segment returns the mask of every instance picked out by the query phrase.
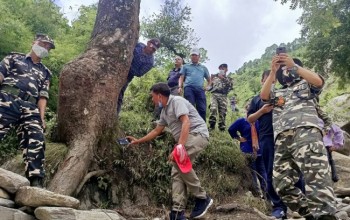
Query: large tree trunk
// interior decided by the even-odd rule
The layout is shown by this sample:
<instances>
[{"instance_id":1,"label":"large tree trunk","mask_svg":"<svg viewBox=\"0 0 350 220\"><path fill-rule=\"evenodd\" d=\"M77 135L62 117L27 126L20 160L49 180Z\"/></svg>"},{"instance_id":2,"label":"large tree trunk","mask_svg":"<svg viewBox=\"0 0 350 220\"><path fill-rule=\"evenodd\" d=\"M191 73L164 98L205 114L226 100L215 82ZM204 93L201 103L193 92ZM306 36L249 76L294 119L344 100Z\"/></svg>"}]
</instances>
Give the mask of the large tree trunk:
<instances>
[{"instance_id":1,"label":"large tree trunk","mask_svg":"<svg viewBox=\"0 0 350 220\"><path fill-rule=\"evenodd\" d=\"M55 192L67 195L73 194L82 180L89 170L89 166L93 158L93 152L98 152L98 143L106 133L109 134L114 127L116 119L116 112L117 98L122 87L125 83L132 58L133 50L137 42L139 30L139 22L138 18L139 14L140 0L100 0L98 6L98 10L94 29L92 35L92 39L86 52L73 61L65 65L60 75L60 89L58 111L58 134L60 139L68 144L70 151L52 180L49 185L49 189Z\"/></svg>"}]
</instances>

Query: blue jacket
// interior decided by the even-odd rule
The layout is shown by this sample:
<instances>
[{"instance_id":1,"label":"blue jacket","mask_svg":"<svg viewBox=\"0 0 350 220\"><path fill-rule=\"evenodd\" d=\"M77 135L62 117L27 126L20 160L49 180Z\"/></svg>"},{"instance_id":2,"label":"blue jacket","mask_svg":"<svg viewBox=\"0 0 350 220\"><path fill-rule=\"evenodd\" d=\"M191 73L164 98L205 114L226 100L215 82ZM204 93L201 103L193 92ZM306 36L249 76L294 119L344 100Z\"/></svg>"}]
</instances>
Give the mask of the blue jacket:
<instances>
[{"instance_id":1,"label":"blue jacket","mask_svg":"<svg viewBox=\"0 0 350 220\"><path fill-rule=\"evenodd\" d=\"M253 151L252 143L251 128L250 123L245 119L247 118L239 118L229 127L228 131L230 135L233 139L238 139L240 133L240 136L245 138L248 141L244 142L240 142L240 147L242 152L245 153L252 153ZM257 131L258 134L259 132L259 126L258 122L255 122L255 126ZM260 147L256 155L260 156L261 154L261 150Z\"/></svg>"}]
</instances>

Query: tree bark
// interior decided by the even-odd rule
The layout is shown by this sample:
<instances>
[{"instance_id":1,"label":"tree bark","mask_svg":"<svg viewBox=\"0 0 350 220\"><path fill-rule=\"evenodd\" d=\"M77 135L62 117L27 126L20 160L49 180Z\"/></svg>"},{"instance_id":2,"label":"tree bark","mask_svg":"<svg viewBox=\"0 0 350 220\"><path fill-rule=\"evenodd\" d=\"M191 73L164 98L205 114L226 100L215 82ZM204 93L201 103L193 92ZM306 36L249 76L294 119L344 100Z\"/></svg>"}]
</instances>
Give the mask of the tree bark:
<instances>
[{"instance_id":1,"label":"tree bark","mask_svg":"<svg viewBox=\"0 0 350 220\"><path fill-rule=\"evenodd\" d=\"M88 171L91 162L93 158L93 152L98 152L99 148L98 144L106 134L110 134L114 128L116 120L116 112L117 98L121 89L125 83L132 59L133 55L133 50L138 39L139 29L139 14L140 0L100 0L98 6L98 10L94 28L88 49L76 59L65 65L60 75L58 114L58 134L60 141L66 142L70 150L49 185L49 190L66 195L72 195Z\"/></svg>"}]
</instances>

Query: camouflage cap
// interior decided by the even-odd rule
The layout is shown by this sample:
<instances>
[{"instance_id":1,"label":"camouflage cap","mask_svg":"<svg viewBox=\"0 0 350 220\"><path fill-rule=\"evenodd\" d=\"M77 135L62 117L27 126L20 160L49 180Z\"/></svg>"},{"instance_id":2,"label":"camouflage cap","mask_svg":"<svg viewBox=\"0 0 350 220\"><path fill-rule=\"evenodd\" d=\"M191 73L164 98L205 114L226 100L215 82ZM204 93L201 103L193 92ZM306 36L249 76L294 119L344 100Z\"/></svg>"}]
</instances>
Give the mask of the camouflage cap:
<instances>
[{"instance_id":1,"label":"camouflage cap","mask_svg":"<svg viewBox=\"0 0 350 220\"><path fill-rule=\"evenodd\" d=\"M54 42L48 35L40 33L37 33L34 39L36 41L46 42L50 44L51 45L51 49L55 49L55 45Z\"/></svg>"}]
</instances>

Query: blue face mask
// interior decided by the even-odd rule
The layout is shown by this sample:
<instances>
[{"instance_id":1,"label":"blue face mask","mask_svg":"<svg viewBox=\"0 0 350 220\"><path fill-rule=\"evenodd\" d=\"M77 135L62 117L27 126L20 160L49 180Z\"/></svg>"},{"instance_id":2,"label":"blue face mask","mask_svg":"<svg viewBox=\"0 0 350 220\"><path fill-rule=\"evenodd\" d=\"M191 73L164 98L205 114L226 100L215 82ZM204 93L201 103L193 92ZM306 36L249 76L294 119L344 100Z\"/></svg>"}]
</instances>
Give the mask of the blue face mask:
<instances>
[{"instance_id":1,"label":"blue face mask","mask_svg":"<svg viewBox=\"0 0 350 220\"><path fill-rule=\"evenodd\" d=\"M163 108L163 105L161 101L158 102L158 107L161 108ZM158 98L160 99L160 95Z\"/></svg>"}]
</instances>

